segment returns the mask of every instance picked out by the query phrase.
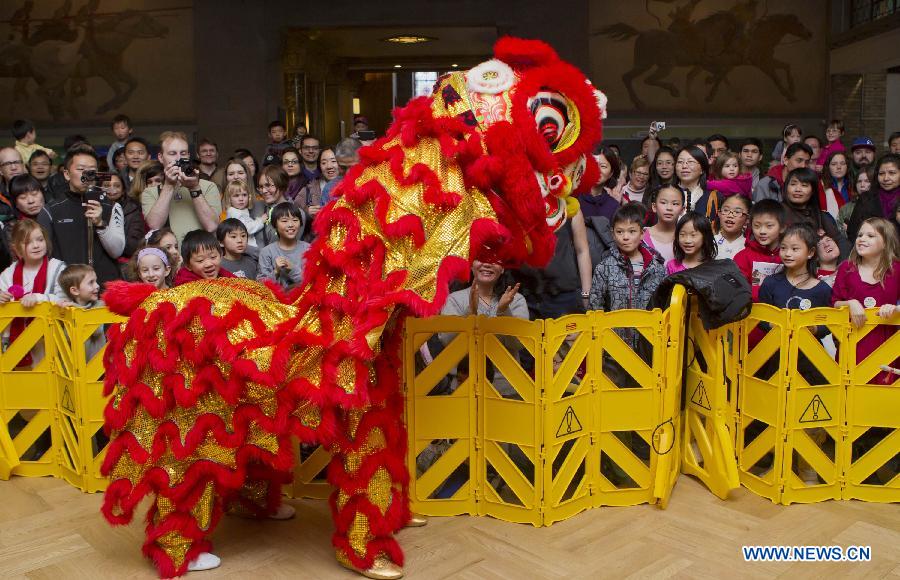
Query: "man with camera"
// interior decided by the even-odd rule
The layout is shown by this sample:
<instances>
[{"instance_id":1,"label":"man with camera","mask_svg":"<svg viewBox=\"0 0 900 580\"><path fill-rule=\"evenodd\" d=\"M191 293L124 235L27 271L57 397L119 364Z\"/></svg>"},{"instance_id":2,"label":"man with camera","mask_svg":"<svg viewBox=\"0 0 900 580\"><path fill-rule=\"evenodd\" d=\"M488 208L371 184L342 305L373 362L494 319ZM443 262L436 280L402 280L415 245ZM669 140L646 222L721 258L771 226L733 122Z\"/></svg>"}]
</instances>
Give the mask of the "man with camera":
<instances>
[{"instance_id":1,"label":"man with camera","mask_svg":"<svg viewBox=\"0 0 900 580\"><path fill-rule=\"evenodd\" d=\"M148 227L155 230L165 226L170 227L180 242L188 232L199 229L214 232L219 222L222 206L219 191L215 184L200 177L200 172L191 160L187 138L184 133L168 131L160 136L160 150L158 158L164 168L165 176L163 184L146 188L140 196L144 217Z\"/></svg>"},{"instance_id":2,"label":"man with camera","mask_svg":"<svg viewBox=\"0 0 900 580\"><path fill-rule=\"evenodd\" d=\"M121 256L125 246L124 216L121 206L106 200L99 186L101 180L96 175L98 165L94 150L89 145L76 145L68 150L64 161L63 176L68 183L68 191L65 197L49 204L46 211L39 214L38 221L50 234L54 257L68 264L92 264L101 285L121 277L116 259ZM87 238L90 230L90 244Z\"/></svg>"}]
</instances>

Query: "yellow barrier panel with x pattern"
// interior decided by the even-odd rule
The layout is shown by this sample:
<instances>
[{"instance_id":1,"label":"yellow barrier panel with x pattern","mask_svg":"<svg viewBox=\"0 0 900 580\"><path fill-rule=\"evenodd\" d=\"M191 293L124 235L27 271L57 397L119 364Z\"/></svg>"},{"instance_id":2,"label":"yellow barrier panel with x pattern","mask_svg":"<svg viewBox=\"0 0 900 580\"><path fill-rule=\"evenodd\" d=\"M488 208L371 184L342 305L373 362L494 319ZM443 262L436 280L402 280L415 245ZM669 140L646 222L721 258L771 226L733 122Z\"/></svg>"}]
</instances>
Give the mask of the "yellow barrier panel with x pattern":
<instances>
[{"instance_id":1,"label":"yellow barrier panel with x pattern","mask_svg":"<svg viewBox=\"0 0 900 580\"><path fill-rule=\"evenodd\" d=\"M433 515L477 514L545 526L591 507L651 502L665 507L680 469L701 479L715 494L724 498L737 481L758 494L783 503L846 499L900 502L900 382L897 375L883 370L900 367L900 333L894 333L898 320L885 321L870 311L864 328L851 328L846 310L822 309L789 311L756 304L747 319L711 332L704 330L695 312L684 326L684 292L678 288L666 312L620 311L532 322L508 319L444 317L408 321L404 366L414 509ZM0 308L4 346L0 361L0 475L59 476L86 491L103 490L106 481L98 475L106 443L102 430L102 328L122 320L105 310L61 309L44 303L28 310L13 302ZM324 475L330 456L320 447L299 446L293 496L323 498L331 492ZM857 345L874 341L866 358L857 361Z\"/></svg>"},{"instance_id":2,"label":"yellow barrier panel with x pattern","mask_svg":"<svg viewBox=\"0 0 900 580\"><path fill-rule=\"evenodd\" d=\"M689 338L686 342L685 393L682 472L698 477L718 497L725 499L731 490L737 488L740 484L733 443L733 414L731 405L732 387L736 385L736 377L733 373L735 362L734 336L727 327L706 332L697 311L697 303L694 299L688 320Z\"/></svg>"},{"instance_id":3,"label":"yellow barrier panel with x pattern","mask_svg":"<svg viewBox=\"0 0 900 580\"><path fill-rule=\"evenodd\" d=\"M703 354L688 370L689 398L685 414L689 424L691 416L731 409L733 433L704 431L706 436L695 437L699 430L687 430L686 442L696 456L692 459L687 450L683 470L701 478L716 492L716 484L706 481L698 457L706 464L705 439L724 450L733 439L740 482L750 490L777 503L816 502L831 499L858 499L881 502L900 502L900 397L900 376L893 371L900 361L900 333L896 333L897 317L885 321L870 309L866 325L858 329L851 326L847 309L784 310L757 303L748 318L709 334L692 321L688 349ZM717 405L717 397L704 398L698 383L711 375L721 374L728 387L729 404ZM871 342L866 358L857 361L858 347ZM730 351L721 338L729 335ZM713 377L712 382L721 387L723 380Z\"/></svg>"},{"instance_id":4,"label":"yellow barrier panel with x pattern","mask_svg":"<svg viewBox=\"0 0 900 580\"><path fill-rule=\"evenodd\" d=\"M4 429L0 429L0 479L13 475L61 477L85 491L98 491L105 488L107 481L98 473L107 441L102 431L104 399L102 395L104 334L104 325L123 320L104 309L85 310L76 308L63 309L47 303L24 309L19 303L10 303L0 308L0 326L3 330L4 346L0 359L0 415Z\"/></svg>"},{"instance_id":5,"label":"yellow barrier panel with x pattern","mask_svg":"<svg viewBox=\"0 0 900 580\"><path fill-rule=\"evenodd\" d=\"M678 450L678 396L680 369L684 290L678 287L669 310L597 312L551 320L526 321L507 317L439 317L407 321L405 347L405 377L409 425L412 510L428 515L486 514L508 521L547 525L600 505L666 504L679 467L669 454Z\"/></svg>"}]
</instances>

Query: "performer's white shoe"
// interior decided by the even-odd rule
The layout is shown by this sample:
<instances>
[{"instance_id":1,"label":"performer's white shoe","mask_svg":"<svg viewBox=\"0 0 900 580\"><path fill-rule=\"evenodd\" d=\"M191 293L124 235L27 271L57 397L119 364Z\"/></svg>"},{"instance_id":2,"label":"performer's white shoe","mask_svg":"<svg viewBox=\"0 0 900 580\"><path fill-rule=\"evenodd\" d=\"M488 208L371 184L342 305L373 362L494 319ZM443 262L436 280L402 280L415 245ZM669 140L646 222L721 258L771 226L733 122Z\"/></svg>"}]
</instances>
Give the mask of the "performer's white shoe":
<instances>
[{"instance_id":1,"label":"performer's white shoe","mask_svg":"<svg viewBox=\"0 0 900 580\"><path fill-rule=\"evenodd\" d=\"M268 516L269 519L278 520L287 520L293 518L295 515L296 511L294 507L288 504L282 503L276 511Z\"/></svg>"},{"instance_id":2,"label":"performer's white shoe","mask_svg":"<svg viewBox=\"0 0 900 580\"><path fill-rule=\"evenodd\" d=\"M419 514L413 512L408 523L407 522L406 527L420 527L424 526L428 524L428 520L427 516Z\"/></svg>"},{"instance_id":3,"label":"performer's white shoe","mask_svg":"<svg viewBox=\"0 0 900 580\"><path fill-rule=\"evenodd\" d=\"M209 570L217 568L221 565L221 559L217 556L208 552L201 552L188 566L188 571L200 571Z\"/></svg>"}]
</instances>

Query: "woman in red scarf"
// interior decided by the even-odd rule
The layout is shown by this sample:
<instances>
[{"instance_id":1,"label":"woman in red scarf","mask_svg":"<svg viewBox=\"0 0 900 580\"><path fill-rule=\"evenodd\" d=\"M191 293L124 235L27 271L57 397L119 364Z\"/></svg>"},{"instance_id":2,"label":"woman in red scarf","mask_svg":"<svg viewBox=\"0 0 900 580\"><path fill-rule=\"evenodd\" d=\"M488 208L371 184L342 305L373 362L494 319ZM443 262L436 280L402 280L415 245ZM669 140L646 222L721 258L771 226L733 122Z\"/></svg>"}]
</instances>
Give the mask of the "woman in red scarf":
<instances>
[{"instance_id":1,"label":"woman in red scarf","mask_svg":"<svg viewBox=\"0 0 900 580\"><path fill-rule=\"evenodd\" d=\"M22 305L29 308L41 302L49 301L58 302L62 293L58 286L58 276L65 267L65 262L48 257L51 251L49 237L43 227L33 220L27 218L18 221L12 229L11 244L17 260L0 274L0 305L18 299ZM22 358L16 367L26 367L38 362L43 358L44 350L42 343L38 343L33 350ZM13 344L29 324L30 319L16 318L9 327L9 343Z\"/></svg>"}]
</instances>

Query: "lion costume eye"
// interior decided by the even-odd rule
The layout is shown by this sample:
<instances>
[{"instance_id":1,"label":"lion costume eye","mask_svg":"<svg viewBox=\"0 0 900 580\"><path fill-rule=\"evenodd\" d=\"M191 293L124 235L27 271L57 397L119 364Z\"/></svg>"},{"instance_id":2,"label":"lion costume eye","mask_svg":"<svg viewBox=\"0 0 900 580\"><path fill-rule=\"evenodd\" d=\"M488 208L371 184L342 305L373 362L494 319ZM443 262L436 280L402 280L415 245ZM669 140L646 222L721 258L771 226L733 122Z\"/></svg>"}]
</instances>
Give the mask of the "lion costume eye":
<instances>
[{"instance_id":1,"label":"lion costume eye","mask_svg":"<svg viewBox=\"0 0 900 580\"><path fill-rule=\"evenodd\" d=\"M544 138L553 152L558 152L570 146L577 139L579 126L579 122L577 110L566 97L559 93L548 90L542 90L532 97L528 103L529 109L534 117L539 134Z\"/></svg>"}]
</instances>

